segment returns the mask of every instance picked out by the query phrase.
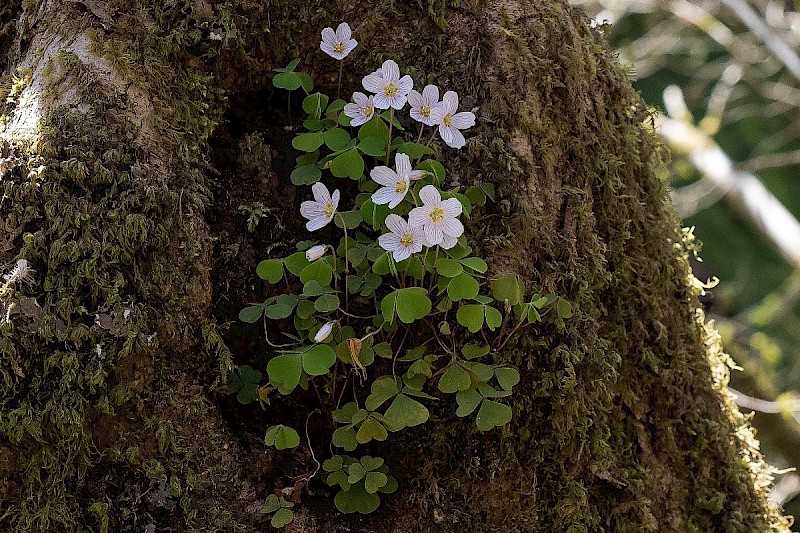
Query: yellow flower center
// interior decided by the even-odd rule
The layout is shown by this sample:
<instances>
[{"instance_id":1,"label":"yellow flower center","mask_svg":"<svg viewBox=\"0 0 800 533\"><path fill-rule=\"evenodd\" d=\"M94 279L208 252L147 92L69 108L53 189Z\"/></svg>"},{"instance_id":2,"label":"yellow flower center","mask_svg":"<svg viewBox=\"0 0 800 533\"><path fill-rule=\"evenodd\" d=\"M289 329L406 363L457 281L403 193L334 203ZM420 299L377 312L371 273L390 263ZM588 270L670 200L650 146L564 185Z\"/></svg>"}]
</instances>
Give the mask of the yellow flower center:
<instances>
[{"instance_id":1,"label":"yellow flower center","mask_svg":"<svg viewBox=\"0 0 800 533\"><path fill-rule=\"evenodd\" d=\"M422 104L424 105L421 105L419 110L420 114L421 115L426 118L430 118L431 107L428 105Z\"/></svg>"},{"instance_id":2,"label":"yellow flower center","mask_svg":"<svg viewBox=\"0 0 800 533\"><path fill-rule=\"evenodd\" d=\"M389 98L393 98L397 95L399 88L395 84L391 83L390 83L384 87L384 96L388 97Z\"/></svg>"},{"instance_id":3,"label":"yellow flower center","mask_svg":"<svg viewBox=\"0 0 800 533\"><path fill-rule=\"evenodd\" d=\"M443 117L442 122L443 123L445 127L451 127L452 123L452 115L449 113Z\"/></svg>"},{"instance_id":4,"label":"yellow flower center","mask_svg":"<svg viewBox=\"0 0 800 533\"><path fill-rule=\"evenodd\" d=\"M400 180L395 183L395 191L397 194L401 194L405 193L407 188L405 180Z\"/></svg>"},{"instance_id":5,"label":"yellow flower center","mask_svg":"<svg viewBox=\"0 0 800 533\"><path fill-rule=\"evenodd\" d=\"M333 45L333 49L334 53L339 54L343 54L346 50L345 44L342 42L337 42Z\"/></svg>"},{"instance_id":6,"label":"yellow flower center","mask_svg":"<svg viewBox=\"0 0 800 533\"><path fill-rule=\"evenodd\" d=\"M443 219L445 214L443 209L439 207L435 207L430 211L429 218L435 223L441 222Z\"/></svg>"},{"instance_id":7,"label":"yellow flower center","mask_svg":"<svg viewBox=\"0 0 800 533\"><path fill-rule=\"evenodd\" d=\"M365 106L362 112L363 116L368 118L372 116L374 109L372 106Z\"/></svg>"},{"instance_id":8,"label":"yellow flower center","mask_svg":"<svg viewBox=\"0 0 800 533\"><path fill-rule=\"evenodd\" d=\"M399 241L400 243L403 247L408 248L414 245L414 235L411 233L404 233L401 237Z\"/></svg>"},{"instance_id":9,"label":"yellow flower center","mask_svg":"<svg viewBox=\"0 0 800 533\"><path fill-rule=\"evenodd\" d=\"M335 211L335 208L331 202L327 202L323 210L323 215L328 219L332 218Z\"/></svg>"}]
</instances>

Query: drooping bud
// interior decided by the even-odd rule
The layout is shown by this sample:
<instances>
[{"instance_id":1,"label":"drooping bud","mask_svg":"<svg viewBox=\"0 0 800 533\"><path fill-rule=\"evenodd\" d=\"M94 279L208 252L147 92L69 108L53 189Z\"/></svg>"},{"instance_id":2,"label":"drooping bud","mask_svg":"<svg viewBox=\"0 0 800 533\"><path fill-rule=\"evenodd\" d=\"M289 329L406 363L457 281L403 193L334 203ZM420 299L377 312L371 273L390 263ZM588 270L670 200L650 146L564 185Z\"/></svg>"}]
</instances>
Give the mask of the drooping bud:
<instances>
[{"instance_id":1,"label":"drooping bud","mask_svg":"<svg viewBox=\"0 0 800 533\"><path fill-rule=\"evenodd\" d=\"M320 258L325 255L326 251L326 245L316 245L309 248L306 252L306 257L308 261L314 261Z\"/></svg>"},{"instance_id":2,"label":"drooping bud","mask_svg":"<svg viewBox=\"0 0 800 533\"><path fill-rule=\"evenodd\" d=\"M313 337L314 342L318 343L322 342L328 338L332 331L334 326L335 322L328 322L321 327Z\"/></svg>"}]
</instances>

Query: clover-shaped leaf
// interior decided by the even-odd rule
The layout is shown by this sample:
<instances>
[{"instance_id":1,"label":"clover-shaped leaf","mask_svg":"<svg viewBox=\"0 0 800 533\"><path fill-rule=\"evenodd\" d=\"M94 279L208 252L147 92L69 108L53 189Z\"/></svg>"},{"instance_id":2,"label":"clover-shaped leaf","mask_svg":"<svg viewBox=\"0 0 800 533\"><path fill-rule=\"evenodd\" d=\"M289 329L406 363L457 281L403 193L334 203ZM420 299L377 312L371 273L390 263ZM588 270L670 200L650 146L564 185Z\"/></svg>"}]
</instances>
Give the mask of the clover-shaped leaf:
<instances>
[{"instance_id":1,"label":"clover-shaped leaf","mask_svg":"<svg viewBox=\"0 0 800 533\"><path fill-rule=\"evenodd\" d=\"M418 287L410 287L396 290L384 297L381 303L381 311L385 321L389 323L393 322L395 314L399 317L402 322L408 324L424 317L432 310L432 303L427 294L426 288Z\"/></svg>"},{"instance_id":2,"label":"clover-shaped leaf","mask_svg":"<svg viewBox=\"0 0 800 533\"><path fill-rule=\"evenodd\" d=\"M258 385L262 377L262 372L253 369L250 365L240 365L236 372L229 373L228 378L228 386L232 391L237 393L237 399L240 403L247 404L256 400L258 396L257 391Z\"/></svg>"},{"instance_id":3,"label":"clover-shaped leaf","mask_svg":"<svg viewBox=\"0 0 800 533\"><path fill-rule=\"evenodd\" d=\"M348 490L341 490L335 497L334 502L339 511L345 513L355 513L368 514L375 511L380 504L380 497L376 494L372 494L366 491L363 481L354 485Z\"/></svg>"},{"instance_id":4,"label":"clover-shaped leaf","mask_svg":"<svg viewBox=\"0 0 800 533\"><path fill-rule=\"evenodd\" d=\"M439 377L438 387L441 392L448 393L454 393L470 389L471 381L469 373L459 364L457 363L450 366L440 378Z\"/></svg>"},{"instance_id":5,"label":"clover-shaped leaf","mask_svg":"<svg viewBox=\"0 0 800 533\"><path fill-rule=\"evenodd\" d=\"M283 265L283 261L278 259L268 259L260 262L257 266L256 272L260 278L267 281L271 284L277 284L283 277L284 272Z\"/></svg>"},{"instance_id":6,"label":"clover-shaped leaf","mask_svg":"<svg viewBox=\"0 0 800 533\"><path fill-rule=\"evenodd\" d=\"M429 418L429 411L425 406L405 394L401 393L396 396L387 410L384 415L387 429L393 432L399 431L407 427L412 427L426 422Z\"/></svg>"},{"instance_id":7,"label":"clover-shaped leaf","mask_svg":"<svg viewBox=\"0 0 800 533\"><path fill-rule=\"evenodd\" d=\"M477 415L476 422L478 428L482 431L488 431L496 427L502 426L510 422L512 415L512 411L509 406L493 401L484 399Z\"/></svg>"},{"instance_id":8,"label":"clover-shaped leaf","mask_svg":"<svg viewBox=\"0 0 800 533\"><path fill-rule=\"evenodd\" d=\"M500 302L507 300L510 305L516 305L523 301L525 294L525 284L517 274L506 274L490 282L493 297Z\"/></svg>"},{"instance_id":9,"label":"clover-shaped leaf","mask_svg":"<svg viewBox=\"0 0 800 533\"><path fill-rule=\"evenodd\" d=\"M267 446L274 446L279 450L283 450L297 447L301 441L298 434L293 428L282 425L275 425L268 428L265 437L264 441Z\"/></svg>"}]
</instances>

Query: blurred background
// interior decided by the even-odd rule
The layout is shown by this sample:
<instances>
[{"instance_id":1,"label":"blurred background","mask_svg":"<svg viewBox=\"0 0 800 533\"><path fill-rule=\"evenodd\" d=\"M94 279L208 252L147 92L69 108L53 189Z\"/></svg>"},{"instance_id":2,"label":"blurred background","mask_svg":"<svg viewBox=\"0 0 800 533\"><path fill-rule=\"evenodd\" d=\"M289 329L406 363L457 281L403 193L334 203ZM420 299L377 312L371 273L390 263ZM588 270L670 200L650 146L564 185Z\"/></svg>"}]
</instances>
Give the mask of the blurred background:
<instances>
[{"instance_id":1,"label":"blurred background","mask_svg":"<svg viewBox=\"0 0 800 533\"><path fill-rule=\"evenodd\" d=\"M727 351L742 370L732 373L730 385L743 412L751 412L767 462L782 469L800 468L800 222L800 0L570 0L586 11L608 38L645 101L657 111L656 127L672 154L662 178L671 188L674 205L702 245L701 261L693 264L695 275L702 280L717 278L720 282L703 297L709 319L715 320ZM787 513L800 517L800 474L790 471L778 476L773 498L783 504Z\"/></svg>"}]
</instances>

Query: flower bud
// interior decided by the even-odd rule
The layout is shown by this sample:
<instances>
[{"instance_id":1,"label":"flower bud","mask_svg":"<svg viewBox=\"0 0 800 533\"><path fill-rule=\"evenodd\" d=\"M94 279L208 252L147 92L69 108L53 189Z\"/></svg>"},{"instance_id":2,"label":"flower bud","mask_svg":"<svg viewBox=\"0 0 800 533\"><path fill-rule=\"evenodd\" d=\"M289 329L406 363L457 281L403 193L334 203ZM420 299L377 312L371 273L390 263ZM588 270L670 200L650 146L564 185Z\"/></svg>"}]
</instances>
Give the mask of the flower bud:
<instances>
[{"instance_id":1,"label":"flower bud","mask_svg":"<svg viewBox=\"0 0 800 533\"><path fill-rule=\"evenodd\" d=\"M325 245L316 245L306 250L306 258L310 261L314 261L325 255L326 247Z\"/></svg>"},{"instance_id":2,"label":"flower bud","mask_svg":"<svg viewBox=\"0 0 800 533\"><path fill-rule=\"evenodd\" d=\"M320 343L327 339L333 330L334 322L328 322L321 327L313 337L314 342Z\"/></svg>"}]
</instances>

